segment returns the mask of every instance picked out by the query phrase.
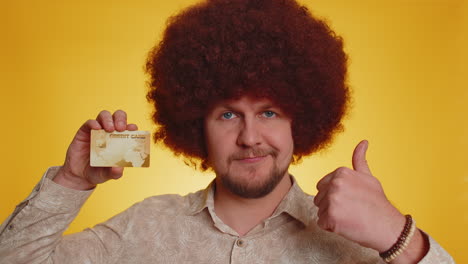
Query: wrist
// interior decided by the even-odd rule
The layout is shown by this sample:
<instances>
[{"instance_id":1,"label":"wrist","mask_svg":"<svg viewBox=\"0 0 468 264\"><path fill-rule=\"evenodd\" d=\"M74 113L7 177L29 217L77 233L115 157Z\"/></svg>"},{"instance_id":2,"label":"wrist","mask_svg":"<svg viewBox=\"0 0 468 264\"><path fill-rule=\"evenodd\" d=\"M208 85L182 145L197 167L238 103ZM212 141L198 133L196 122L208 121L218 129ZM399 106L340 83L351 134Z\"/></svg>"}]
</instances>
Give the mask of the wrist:
<instances>
[{"instance_id":1,"label":"wrist","mask_svg":"<svg viewBox=\"0 0 468 264\"><path fill-rule=\"evenodd\" d=\"M396 242L391 248L384 252L381 252L380 255L386 263L417 263L424 257L428 250L428 246L420 230L416 228L415 222L410 215L405 215L406 221L403 230L398 238Z\"/></svg>"},{"instance_id":2,"label":"wrist","mask_svg":"<svg viewBox=\"0 0 468 264\"><path fill-rule=\"evenodd\" d=\"M56 183L64 187L76 190L82 190L80 191L88 190L92 189L96 187L96 185L90 183L83 178L74 175L68 171L62 166L59 170L56 175L52 180Z\"/></svg>"},{"instance_id":3,"label":"wrist","mask_svg":"<svg viewBox=\"0 0 468 264\"><path fill-rule=\"evenodd\" d=\"M402 253L402 254L395 258L395 260L391 262L395 264L404 263L417 263L422 260L429 250L429 242L427 236L420 230L416 228L414 235L411 240L408 246Z\"/></svg>"},{"instance_id":4,"label":"wrist","mask_svg":"<svg viewBox=\"0 0 468 264\"><path fill-rule=\"evenodd\" d=\"M397 241L405 225L406 221L406 217L398 211L394 209L394 213L384 221L382 223L381 227L382 233L380 233L380 237L377 242L370 247L374 249L379 252L384 252L391 248Z\"/></svg>"}]
</instances>

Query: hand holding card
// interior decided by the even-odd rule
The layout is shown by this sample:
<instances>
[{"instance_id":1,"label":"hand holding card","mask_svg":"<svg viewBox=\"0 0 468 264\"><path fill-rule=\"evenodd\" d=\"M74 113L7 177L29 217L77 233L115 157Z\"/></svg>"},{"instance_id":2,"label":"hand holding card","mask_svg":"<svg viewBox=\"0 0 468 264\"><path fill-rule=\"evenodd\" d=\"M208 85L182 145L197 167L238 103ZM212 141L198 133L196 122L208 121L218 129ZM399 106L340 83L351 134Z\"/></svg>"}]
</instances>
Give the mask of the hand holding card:
<instances>
[{"instance_id":1,"label":"hand holding card","mask_svg":"<svg viewBox=\"0 0 468 264\"><path fill-rule=\"evenodd\" d=\"M105 167L92 167L90 163L91 130L102 130L110 133L115 132L134 131L138 130L137 124L127 124L127 113L121 110L117 110L112 114L108 111L104 110L99 113L95 120L91 119L84 123L77 132L68 149L64 163L53 180L55 182L65 187L80 190L88 190L93 188L97 185L105 182L111 179L119 179L123 174L123 167L115 167L111 166ZM100 153L103 157L107 157L106 152ZM132 161L131 151L127 158ZM146 156L141 159L146 160ZM149 149L147 153L149 158ZM145 164L144 160L141 165Z\"/></svg>"}]
</instances>

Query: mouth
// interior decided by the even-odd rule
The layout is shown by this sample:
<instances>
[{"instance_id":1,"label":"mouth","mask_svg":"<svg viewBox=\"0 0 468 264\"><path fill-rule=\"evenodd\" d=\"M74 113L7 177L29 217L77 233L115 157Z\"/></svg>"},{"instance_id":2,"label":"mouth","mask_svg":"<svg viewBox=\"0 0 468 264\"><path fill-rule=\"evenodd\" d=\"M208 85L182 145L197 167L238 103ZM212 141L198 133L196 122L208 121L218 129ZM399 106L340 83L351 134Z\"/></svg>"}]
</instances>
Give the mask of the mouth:
<instances>
[{"instance_id":1,"label":"mouth","mask_svg":"<svg viewBox=\"0 0 468 264\"><path fill-rule=\"evenodd\" d=\"M244 163L254 163L262 161L267 158L267 155L263 156L259 156L249 157L244 157L235 159L235 161L241 162Z\"/></svg>"}]
</instances>

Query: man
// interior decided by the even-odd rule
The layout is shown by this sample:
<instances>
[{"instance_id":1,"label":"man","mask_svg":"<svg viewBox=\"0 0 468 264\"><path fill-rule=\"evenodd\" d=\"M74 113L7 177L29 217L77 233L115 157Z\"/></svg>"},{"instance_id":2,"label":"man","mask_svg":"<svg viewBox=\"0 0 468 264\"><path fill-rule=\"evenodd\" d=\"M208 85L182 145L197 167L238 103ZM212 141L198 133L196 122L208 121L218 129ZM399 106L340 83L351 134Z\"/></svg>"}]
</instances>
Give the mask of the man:
<instances>
[{"instance_id":1,"label":"man","mask_svg":"<svg viewBox=\"0 0 468 264\"><path fill-rule=\"evenodd\" d=\"M411 218L403 215L388 201L379 182L372 174L366 162L367 140L358 144L352 156L353 168L339 168L322 179L317 186L319 193L314 197L304 194L288 171L290 164L326 146L342 127L341 118L345 114L349 95L346 79L346 59L342 42L325 23L311 16L307 9L290 0L281 1L261 0L211 0L192 7L171 18L161 43L152 50L147 61L147 70L151 77L148 99L156 106L153 118L158 127L154 140L163 142L177 154L182 155L196 168L215 171L216 177L207 189L185 196L172 195L151 197L103 223L79 233L62 237L62 233L77 214L81 206L97 185L122 176L123 168L96 168L89 165L90 130L97 129L111 131L138 130L136 125L127 123L126 113L120 110L113 113L102 111L95 120L89 120L80 128L69 147L64 165L50 169L30 197L5 221L0 230L0 258L3 263L323 263L382 263L387 260L396 263L437 263L454 261L437 243L417 228Z\"/></svg>"}]
</instances>

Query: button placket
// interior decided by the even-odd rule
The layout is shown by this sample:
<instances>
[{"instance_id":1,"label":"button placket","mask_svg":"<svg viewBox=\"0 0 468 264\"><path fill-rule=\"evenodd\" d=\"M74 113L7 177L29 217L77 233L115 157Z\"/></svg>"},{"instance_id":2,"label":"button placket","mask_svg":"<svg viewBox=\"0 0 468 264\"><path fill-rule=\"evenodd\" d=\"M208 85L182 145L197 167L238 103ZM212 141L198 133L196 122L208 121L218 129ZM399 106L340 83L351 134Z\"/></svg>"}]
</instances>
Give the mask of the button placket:
<instances>
[{"instance_id":1,"label":"button placket","mask_svg":"<svg viewBox=\"0 0 468 264\"><path fill-rule=\"evenodd\" d=\"M247 241L238 237L238 238L233 241L233 246L231 256L231 264L241 264L245 263L245 256L247 248L246 249L247 243Z\"/></svg>"}]
</instances>

